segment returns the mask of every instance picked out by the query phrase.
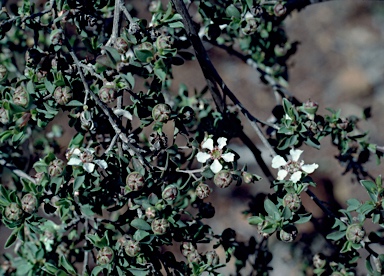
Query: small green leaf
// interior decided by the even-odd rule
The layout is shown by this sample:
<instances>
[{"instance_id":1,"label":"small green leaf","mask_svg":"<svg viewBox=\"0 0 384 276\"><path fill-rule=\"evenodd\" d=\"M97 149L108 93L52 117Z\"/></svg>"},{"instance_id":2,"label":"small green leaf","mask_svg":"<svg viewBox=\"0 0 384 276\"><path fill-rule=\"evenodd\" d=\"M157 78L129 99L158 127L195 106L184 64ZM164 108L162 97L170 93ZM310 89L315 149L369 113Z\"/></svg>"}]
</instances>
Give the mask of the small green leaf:
<instances>
[{"instance_id":1,"label":"small green leaf","mask_svg":"<svg viewBox=\"0 0 384 276\"><path fill-rule=\"evenodd\" d=\"M264 220L264 219L258 216L253 216L249 218L248 219L249 224L254 225L258 225L258 224L263 222Z\"/></svg>"},{"instance_id":2,"label":"small green leaf","mask_svg":"<svg viewBox=\"0 0 384 276\"><path fill-rule=\"evenodd\" d=\"M8 248L13 245L13 244L17 239L18 233L20 230L20 228L15 228L17 229L14 229L8 238L4 246L5 249Z\"/></svg>"},{"instance_id":3,"label":"small green leaf","mask_svg":"<svg viewBox=\"0 0 384 276\"><path fill-rule=\"evenodd\" d=\"M331 233L326 236L327 239L333 240L337 241L335 240L339 240L345 236L345 231L338 231Z\"/></svg>"},{"instance_id":4,"label":"small green leaf","mask_svg":"<svg viewBox=\"0 0 384 276\"><path fill-rule=\"evenodd\" d=\"M240 18L241 16L241 14L239 10L232 4L230 5L226 8L226 12L225 10L227 16L229 17Z\"/></svg>"},{"instance_id":5,"label":"small green leaf","mask_svg":"<svg viewBox=\"0 0 384 276\"><path fill-rule=\"evenodd\" d=\"M61 255L60 260L60 262L64 269L70 274L76 275L77 274L75 269L69 261L68 261L64 255Z\"/></svg>"},{"instance_id":6,"label":"small green leaf","mask_svg":"<svg viewBox=\"0 0 384 276\"><path fill-rule=\"evenodd\" d=\"M134 240L139 241L143 240L145 238L150 235L148 232L144 231L139 229L138 231L137 229L133 237Z\"/></svg>"},{"instance_id":7,"label":"small green leaf","mask_svg":"<svg viewBox=\"0 0 384 276\"><path fill-rule=\"evenodd\" d=\"M281 216L278 209L274 203L269 199L266 199L264 202L264 207L269 216L275 219L276 220L280 220Z\"/></svg>"},{"instance_id":8,"label":"small green leaf","mask_svg":"<svg viewBox=\"0 0 384 276\"><path fill-rule=\"evenodd\" d=\"M135 228L141 230L151 230L151 228L150 224L145 221L145 220L138 218L137 218L133 220L130 225Z\"/></svg>"},{"instance_id":9,"label":"small green leaf","mask_svg":"<svg viewBox=\"0 0 384 276\"><path fill-rule=\"evenodd\" d=\"M76 177L74 182L73 185L73 190L76 191L79 189L84 182L85 178L85 175L81 175Z\"/></svg>"}]
</instances>

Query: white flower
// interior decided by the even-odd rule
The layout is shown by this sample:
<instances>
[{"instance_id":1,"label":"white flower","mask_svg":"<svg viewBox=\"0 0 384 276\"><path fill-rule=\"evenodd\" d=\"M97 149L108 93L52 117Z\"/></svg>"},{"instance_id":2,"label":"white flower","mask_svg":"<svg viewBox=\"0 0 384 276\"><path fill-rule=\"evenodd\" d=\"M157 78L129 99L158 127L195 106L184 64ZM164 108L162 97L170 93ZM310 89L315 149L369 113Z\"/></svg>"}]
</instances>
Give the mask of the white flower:
<instances>
[{"instance_id":1,"label":"white flower","mask_svg":"<svg viewBox=\"0 0 384 276\"><path fill-rule=\"evenodd\" d=\"M296 183L301 180L303 173L310 174L314 172L314 170L318 168L318 164L312 163L314 164L307 164L305 165L303 160L299 161L299 158L303 151L296 149L290 149L291 160L287 161L282 157L278 155L272 159L272 168L279 169L277 179L282 181L289 173L291 182Z\"/></svg>"},{"instance_id":2,"label":"white flower","mask_svg":"<svg viewBox=\"0 0 384 276\"><path fill-rule=\"evenodd\" d=\"M69 150L66 155L69 160L67 164L69 165L78 166L82 166L87 173L91 173L93 172L95 168L95 164L104 169L106 169L108 166L105 160L94 160L93 157L95 151L92 149L86 149L82 151L78 148L74 148L76 149L69 149Z\"/></svg>"},{"instance_id":3,"label":"white flower","mask_svg":"<svg viewBox=\"0 0 384 276\"><path fill-rule=\"evenodd\" d=\"M196 156L198 162L204 163L211 159L213 160L212 165L211 163L210 168L215 174L222 170L223 166L221 164L219 160L222 159L226 162L233 162L234 160L234 154L232 153L222 153L223 148L227 145L226 144L227 138L221 137L217 139L217 142L218 146L214 147L213 143L214 145L213 139L209 138L204 140L201 146L203 150L208 148L209 152L199 152Z\"/></svg>"}]
</instances>

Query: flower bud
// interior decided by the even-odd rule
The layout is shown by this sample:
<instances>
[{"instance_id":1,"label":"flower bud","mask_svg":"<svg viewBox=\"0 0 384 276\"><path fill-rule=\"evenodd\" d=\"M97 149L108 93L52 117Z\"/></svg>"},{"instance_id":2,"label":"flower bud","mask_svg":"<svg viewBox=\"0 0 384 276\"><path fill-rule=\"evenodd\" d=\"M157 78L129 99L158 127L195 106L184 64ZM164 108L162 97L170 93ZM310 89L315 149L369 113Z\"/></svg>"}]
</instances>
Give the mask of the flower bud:
<instances>
[{"instance_id":1,"label":"flower bud","mask_svg":"<svg viewBox=\"0 0 384 276\"><path fill-rule=\"evenodd\" d=\"M81 112L80 116L81 128L87 131L92 130L94 128L94 124L92 119L91 117L91 113L87 110L85 110Z\"/></svg>"},{"instance_id":2,"label":"flower bud","mask_svg":"<svg viewBox=\"0 0 384 276\"><path fill-rule=\"evenodd\" d=\"M15 91L13 95L13 102L16 106L17 105L24 107L28 106L29 100L29 96L27 92L23 86L18 86Z\"/></svg>"},{"instance_id":3,"label":"flower bud","mask_svg":"<svg viewBox=\"0 0 384 276\"><path fill-rule=\"evenodd\" d=\"M214 181L215 185L221 188L225 188L229 186L231 184L233 177L232 179L232 175L229 171L225 170L221 170L221 171L217 173L214 177Z\"/></svg>"},{"instance_id":4,"label":"flower bud","mask_svg":"<svg viewBox=\"0 0 384 276\"><path fill-rule=\"evenodd\" d=\"M349 225L346 231L346 236L347 240L351 242L356 244L361 242L364 239L365 235L365 231L361 225L359 224L352 224L350 225Z\"/></svg>"},{"instance_id":5,"label":"flower bud","mask_svg":"<svg viewBox=\"0 0 384 276\"><path fill-rule=\"evenodd\" d=\"M152 231L157 235L162 235L166 233L170 225L168 221L166 219L162 218L163 219L154 219L151 224Z\"/></svg>"},{"instance_id":6,"label":"flower bud","mask_svg":"<svg viewBox=\"0 0 384 276\"><path fill-rule=\"evenodd\" d=\"M148 207L145 211L145 216L149 219L154 219L156 216L156 209L153 207L152 206Z\"/></svg>"},{"instance_id":7,"label":"flower bud","mask_svg":"<svg viewBox=\"0 0 384 276\"><path fill-rule=\"evenodd\" d=\"M201 261L201 257L199 253L198 253L196 249L195 251L191 252L187 255L188 262L191 263L200 263Z\"/></svg>"},{"instance_id":8,"label":"flower bud","mask_svg":"<svg viewBox=\"0 0 384 276\"><path fill-rule=\"evenodd\" d=\"M36 196L30 193L29 193L25 195L24 195L21 200L22 205L22 209L26 212L31 214L32 213L36 210L38 201L37 200Z\"/></svg>"},{"instance_id":9,"label":"flower bud","mask_svg":"<svg viewBox=\"0 0 384 276\"><path fill-rule=\"evenodd\" d=\"M302 104L303 109L305 112L306 113L311 115L315 115L318 109L318 103L314 102L310 100L309 100Z\"/></svg>"},{"instance_id":10,"label":"flower bud","mask_svg":"<svg viewBox=\"0 0 384 276\"><path fill-rule=\"evenodd\" d=\"M65 162L60 159L55 159L49 163L48 170L48 174L52 177L58 176L59 175L63 172L65 164L63 163Z\"/></svg>"},{"instance_id":11,"label":"flower bud","mask_svg":"<svg viewBox=\"0 0 384 276\"><path fill-rule=\"evenodd\" d=\"M243 171L242 173L242 177L243 181L247 184L251 183L253 180L253 175L250 173Z\"/></svg>"},{"instance_id":12,"label":"flower bud","mask_svg":"<svg viewBox=\"0 0 384 276\"><path fill-rule=\"evenodd\" d=\"M107 83L101 87L98 93L100 100L105 103L109 103L113 102L116 98L116 90L114 85L112 84L114 83Z\"/></svg>"},{"instance_id":13,"label":"flower bud","mask_svg":"<svg viewBox=\"0 0 384 276\"><path fill-rule=\"evenodd\" d=\"M50 35L50 40L52 45L61 45L63 41L63 31L61 29L57 29L53 31L52 32Z\"/></svg>"},{"instance_id":14,"label":"flower bud","mask_svg":"<svg viewBox=\"0 0 384 276\"><path fill-rule=\"evenodd\" d=\"M98 254L97 255L97 263L100 265L104 265L108 264L112 261L114 257L114 253L111 247L106 246L99 250Z\"/></svg>"},{"instance_id":15,"label":"flower bud","mask_svg":"<svg viewBox=\"0 0 384 276\"><path fill-rule=\"evenodd\" d=\"M201 183L197 186L196 191L197 198L198 196L200 199L204 199L208 197L210 195L211 191L210 187L207 184Z\"/></svg>"},{"instance_id":16,"label":"flower bud","mask_svg":"<svg viewBox=\"0 0 384 276\"><path fill-rule=\"evenodd\" d=\"M126 185L127 185L125 189L126 192L134 191L138 191L142 189L144 187L145 183L144 178L140 173L136 172L132 172L127 176L126 181Z\"/></svg>"},{"instance_id":17,"label":"flower bud","mask_svg":"<svg viewBox=\"0 0 384 276\"><path fill-rule=\"evenodd\" d=\"M128 48L128 46L129 46L127 41L123 38L122 37L118 37L115 42L114 46L117 51L121 54L123 54L127 52Z\"/></svg>"},{"instance_id":18,"label":"flower bud","mask_svg":"<svg viewBox=\"0 0 384 276\"><path fill-rule=\"evenodd\" d=\"M249 18L247 18L241 22L241 30L244 35L250 35L256 32L259 25L255 18L251 17Z\"/></svg>"},{"instance_id":19,"label":"flower bud","mask_svg":"<svg viewBox=\"0 0 384 276\"><path fill-rule=\"evenodd\" d=\"M287 10L285 6L283 4L279 3L277 3L274 7L274 12L275 16L279 17L284 15L285 14Z\"/></svg>"},{"instance_id":20,"label":"flower bud","mask_svg":"<svg viewBox=\"0 0 384 276\"><path fill-rule=\"evenodd\" d=\"M278 233L278 237L281 241L288 242L292 242L296 239L298 232L297 228L293 225L290 225L286 226L281 230Z\"/></svg>"},{"instance_id":21,"label":"flower bud","mask_svg":"<svg viewBox=\"0 0 384 276\"><path fill-rule=\"evenodd\" d=\"M196 251L196 249L191 242L183 242L181 247L181 251L182 255L186 257L192 252Z\"/></svg>"},{"instance_id":22,"label":"flower bud","mask_svg":"<svg viewBox=\"0 0 384 276\"><path fill-rule=\"evenodd\" d=\"M17 221L21 219L22 217L22 210L18 204L13 202L14 203L9 204L5 209L5 210L4 214L7 219L11 221Z\"/></svg>"},{"instance_id":23,"label":"flower bud","mask_svg":"<svg viewBox=\"0 0 384 276\"><path fill-rule=\"evenodd\" d=\"M168 138L162 131L160 135L157 131L150 133L148 140L151 145L150 149L153 150L158 151L167 147L168 143Z\"/></svg>"},{"instance_id":24,"label":"flower bud","mask_svg":"<svg viewBox=\"0 0 384 276\"><path fill-rule=\"evenodd\" d=\"M219 257L217 253L215 253L217 252L213 250L211 251L206 252L205 256L207 260L206 264L210 266L214 266L218 264L220 260L219 261Z\"/></svg>"},{"instance_id":25,"label":"flower bud","mask_svg":"<svg viewBox=\"0 0 384 276\"><path fill-rule=\"evenodd\" d=\"M7 124L9 121L9 116L8 112L5 108L1 107L0 110L0 122L3 124Z\"/></svg>"},{"instance_id":26,"label":"flower bud","mask_svg":"<svg viewBox=\"0 0 384 276\"><path fill-rule=\"evenodd\" d=\"M141 249L140 245L138 241L128 240L125 244L125 252L128 256L132 257L136 257L138 255L141 250Z\"/></svg>"},{"instance_id":27,"label":"flower bud","mask_svg":"<svg viewBox=\"0 0 384 276\"><path fill-rule=\"evenodd\" d=\"M157 37L155 44L157 49L160 51L164 49L171 49L172 39L170 36L164 35L159 35L161 36Z\"/></svg>"},{"instance_id":28,"label":"flower bud","mask_svg":"<svg viewBox=\"0 0 384 276\"><path fill-rule=\"evenodd\" d=\"M326 265L326 260L324 255L320 253L319 254L315 254L313 257L313 265L316 269L320 269L325 267L324 266Z\"/></svg>"},{"instance_id":29,"label":"flower bud","mask_svg":"<svg viewBox=\"0 0 384 276\"><path fill-rule=\"evenodd\" d=\"M3 81L7 76L8 72L7 68L3 65L0 64L0 81Z\"/></svg>"},{"instance_id":30,"label":"flower bud","mask_svg":"<svg viewBox=\"0 0 384 276\"><path fill-rule=\"evenodd\" d=\"M58 86L60 87L56 87L56 88L54 91L53 97L56 102L60 105L64 105L68 103L73 96L73 94L70 87L66 86L64 87Z\"/></svg>"},{"instance_id":31,"label":"flower bud","mask_svg":"<svg viewBox=\"0 0 384 276\"><path fill-rule=\"evenodd\" d=\"M176 186L174 185L168 185L164 190L162 193L162 198L167 201L171 201L175 200L178 194L178 190Z\"/></svg>"},{"instance_id":32,"label":"flower bud","mask_svg":"<svg viewBox=\"0 0 384 276\"><path fill-rule=\"evenodd\" d=\"M287 206L292 212L296 212L300 209L301 205L301 201L300 196L294 193L289 193L285 195L283 199L283 206Z\"/></svg>"},{"instance_id":33,"label":"flower bud","mask_svg":"<svg viewBox=\"0 0 384 276\"><path fill-rule=\"evenodd\" d=\"M171 109L169 105L165 104L158 104L153 108L152 113L152 117L155 121L164 122L168 121L171 114Z\"/></svg>"},{"instance_id":34,"label":"flower bud","mask_svg":"<svg viewBox=\"0 0 384 276\"><path fill-rule=\"evenodd\" d=\"M149 6L148 10L152 13L154 13L158 12L161 8L161 1L157 0L152 0L149 5Z\"/></svg>"}]
</instances>

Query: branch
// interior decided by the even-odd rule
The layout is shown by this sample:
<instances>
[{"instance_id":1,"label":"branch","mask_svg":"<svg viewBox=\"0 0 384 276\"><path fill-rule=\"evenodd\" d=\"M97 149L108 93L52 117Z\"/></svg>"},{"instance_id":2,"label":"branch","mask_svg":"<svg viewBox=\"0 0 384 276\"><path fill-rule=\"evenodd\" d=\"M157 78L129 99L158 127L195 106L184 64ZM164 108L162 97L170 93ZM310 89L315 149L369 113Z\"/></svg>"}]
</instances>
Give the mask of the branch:
<instances>
[{"instance_id":1,"label":"branch","mask_svg":"<svg viewBox=\"0 0 384 276\"><path fill-rule=\"evenodd\" d=\"M85 91L86 95L91 95L92 98L96 103L102 110L107 117L111 125L115 132L119 137L127 146L130 149L138 156L140 163L145 164L150 168L152 169L153 168L151 164L144 159L141 154L139 149L132 145L127 136L116 123L115 121L116 117L113 113L111 113L107 106L102 102L94 92L90 90L88 84L85 79L82 71L80 63L77 57L73 51L71 49L70 53L78 69L78 72L82 81Z\"/></svg>"},{"instance_id":2,"label":"branch","mask_svg":"<svg viewBox=\"0 0 384 276\"><path fill-rule=\"evenodd\" d=\"M324 207L323 201L322 201L318 198L317 197L311 190L307 189L306 192L308 195L328 217L332 218L336 218L337 216L330 210L325 206Z\"/></svg>"},{"instance_id":3,"label":"branch","mask_svg":"<svg viewBox=\"0 0 384 276\"><path fill-rule=\"evenodd\" d=\"M193 22L183 1L181 0L172 0L176 10L182 17L183 22L185 29L195 51L197 59L208 84L210 90L216 104L220 111L223 112L225 104L224 100L221 97L221 95L217 88L218 85L224 93L226 95L232 100L245 116L263 143L270 152L272 156L276 155L273 149L270 145L258 126L255 122L261 122L256 118L246 109L244 107L234 94L227 86L220 76L210 60L201 40L193 26Z\"/></svg>"},{"instance_id":4,"label":"branch","mask_svg":"<svg viewBox=\"0 0 384 276\"><path fill-rule=\"evenodd\" d=\"M120 4L121 6L120 0L115 0L114 12L113 23L112 33L110 38L106 44L105 46L109 46L114 44L118 36L119 27L120 15Z\"/></svg>"}]
</instances>

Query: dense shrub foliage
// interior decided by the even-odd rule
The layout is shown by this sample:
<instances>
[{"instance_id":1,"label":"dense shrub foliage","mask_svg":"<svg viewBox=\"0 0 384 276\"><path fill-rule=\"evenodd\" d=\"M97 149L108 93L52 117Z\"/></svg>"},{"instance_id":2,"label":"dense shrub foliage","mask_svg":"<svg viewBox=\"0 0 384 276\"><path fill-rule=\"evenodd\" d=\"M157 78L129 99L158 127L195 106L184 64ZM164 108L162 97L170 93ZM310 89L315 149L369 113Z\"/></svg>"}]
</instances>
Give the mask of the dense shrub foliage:
<instances>
[{"instance_id":1,"label":"dense shrub foliage","mask_svg":"<svg viewBox=\"0 0 384 276\"><path fill-rule=\"evenodd\" d=\"M254 275L266 275L273 268L269 266L272 256L268 249L268 239L275 236L283 242L294 242L298 235L298 224L313 223L328 250L320 252L310 252L303 261L303 269L315 275L355 275L357 262L363 252L366 256L366 268L370 275L382 275L383 255L374 251L371 244L383 244L384 209L382 177L372 177L364 167L370 156L381 160L382 148L370 143L366 133L357 128L357 123L367 118L341 117L340 112L330 109L327 115L317 114L318 104L314 101L294 98L287 88L287 59L296 52L297 43L288 40L283 27L284 19L291 13L317 1L216 0L212 1L150 1L52 0L47 2L20 0L2 4L0 30L0 159L2 180L0 202L2 223L11 230L4 246L13 250L3 256L1 270L3 275L198 275L218 275L232 258L236 259L234 270L241 274L251 270ZM329 136L335 148L336 157L345 168L345 173L354 174L369 195L369 200L348 199L347 209L334 210L316 197L316 185L310 175L320 166L306 163L301 158L303 144L320 150L321 140ZM243 106L212 65L204 44L223 49L255 69L255 73L276 94L277 104L272 110L273 120L264 121L257 118ZM214 233L209 223L216 213L209 196L220 188L233 189L239 185L251 185L263 178L268 181L274 193L251 195L253 199L246 207L244 219L255 227L255 235L245 242L237 240L235 231L230 228ZM180 83L178 91L171 89L173 70L183 70L183 63L192 60L197 61L206 80L206 86L201 92ZM238 137L252 152L264 175L259 176L238 165L239 156L228 142ZM242 123L251 124L273 161L264 161L259 148L243 131ZM301 201L301 193L306 193L325 212L322 220L313 218ZM75 134L63 150L62 133L72 128ZM208 244L212 250L202 251L201 244ZM225 258L220 258L216 250L225 251ZM376 226L365 231L367 221ZM51 131L43 131L53 121Z\"/></svg>"}]
</instances>

